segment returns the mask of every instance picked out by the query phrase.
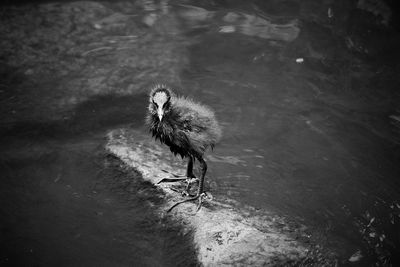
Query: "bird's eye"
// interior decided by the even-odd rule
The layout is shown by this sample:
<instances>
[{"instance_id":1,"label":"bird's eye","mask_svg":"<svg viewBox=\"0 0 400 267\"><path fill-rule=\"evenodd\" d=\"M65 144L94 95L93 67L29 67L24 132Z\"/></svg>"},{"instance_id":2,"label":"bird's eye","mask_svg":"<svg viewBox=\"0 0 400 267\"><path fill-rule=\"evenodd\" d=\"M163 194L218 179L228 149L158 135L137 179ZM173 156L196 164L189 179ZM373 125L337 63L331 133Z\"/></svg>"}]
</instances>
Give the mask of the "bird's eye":
<instances>
[{"instance_id":1,"label":"bird's eye","mask_svg":"<svg viewBox=\"0 0 400 267\"><path fill-rule=\"evenodd\" d=\"M158 107L157 103L156 103L153 101L152 100L154 106L155 105L157 107Z\"/></svg>"}]
</instances>

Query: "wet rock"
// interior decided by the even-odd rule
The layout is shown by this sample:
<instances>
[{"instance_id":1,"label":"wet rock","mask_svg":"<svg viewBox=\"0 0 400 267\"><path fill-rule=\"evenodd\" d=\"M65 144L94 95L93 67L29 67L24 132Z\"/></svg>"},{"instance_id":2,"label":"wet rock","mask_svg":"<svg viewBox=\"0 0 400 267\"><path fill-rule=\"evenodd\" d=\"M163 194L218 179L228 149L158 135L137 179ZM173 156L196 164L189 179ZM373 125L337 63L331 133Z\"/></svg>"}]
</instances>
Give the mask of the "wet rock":
<instances>
[{"instance_id":1,"label":"wet rock","mask_svg":"<svg viewBox=\"0 0 400 267\"><path fill-rule=\"evenodd\" d=\"M210 11L199 7L188 5L180 5L178 12L179 16L184 19L191 28L204 27L208 27L211 29L216 25L218 32L225 33L230 33L237 32L244 35L267 39L278 40L290 42L296 39L300 32L300 28L298 27L298 23L296 19L291 19L285 22L277 22L267 16L262 17L257 15L249 14L245 12L240 12L232 11L227 13L225 12Z\"/></svg>"},{"instance_id":2,"label":"wet rock","mask_svg":"<svg viewBox=\"0 0 400 267\"><path fill-rule=\"evenodd\" d=\"M207 200L207 207L203 207L199 212L195 213L195 205L191 203L185 203L175 208L171 213L178 221L182 222L182 226L194 231L194 242L198 249L198 259L204 266L219 266L246 265L260 266L265 265L277 265L290 262L300 262L306 257L307 249L304 244L297 241L280 228L275 227L270 216L262 217L242 213L233 205L220 202L216 200ZM111 131L108 136L107 150L121 159L128 165L135 168L142 173L143 178L163 190L166 194L165 205L160 207L160 216L166 215L165 210L181 198L168 183L156 184L171 173L179 173L185 170L181 163L177 163L169 151L154 141L143 132L124 129ZM284 224L283 220L277 220ZM277 217L274 216L276 222Z\"/></svg>"},{"instance_id":3,"label":"wet rock","mask_svg":"<svg viewBox=\"0 0 400 267\"><path fill-rule=\"evenodd\" d=\"M236 28L234 26L230 26L231 25L227 26L222 26L219 31L219 32L226 33L232 33L236 31Z\"/></svg>"},{"instance_id":4,"label":"wet rock","mask_svg":"<svg viewBox=\"0 0 400 267\"><path fill-rule=\"evenodd\" d=\"M181 17L182 17L193 22L194 23L206 22L207 20L212 19L216 12L207 10L203 8L195 6L187 5L180 5L179 13Z\"/></svg>"},{"instance_id":5,"label":"wet rock","mask_svg":"<svg viewBox=\"0 0 400 267\"><path fill-rule=\"evenodd\" d=\"M357 250L359 251L357 251L349 258L349 262L356 262L360 261L363 257L362 253L360 252L362 251Z\"/></svg>"},{"instance_id":6,"label":"wet rock","mask_svg":"<svg viewBox=\"0 0 400 267\"><path fill-rule=\"evenodd\" d=\"M297 24L297 20L293 20L287 23L283 24L278 24L264 18L257 16L240 12L230 12L224 16L222 20L225 22L232 23L235 28L237 28L240 33L250 36L259 37L259 38L277 40L287 41L289 42L295 40L300 33L300 29Z\"/></svg>"},{"instance_id":7,"label":"wet rock","mask_svg":"<svg viewBox=\"0 0 400 267\"><path fill-rule=\"evenodd\" d=\"M379 21L381 23L384 25L388 26L392 16L392 12L389 6L382 0L359 0L357 3L357 8L372 13Z\"/></svg>"},{"instance_id":8,"label":"wet rock","mask_svg":"<svg viewBox=\"0 0 400 267\"><path fill-rule=\"evenodd\" d=\"M108 16L94 22L93 24L95 28L104 30L111 31L115 34L115 32L117 32L126 28L126 24L129 23L129 16L116 12L117 13L113 13Z\"/></svg>"},{"instance_id":9,"label":"wet rock","mask_svg":"<svg viewBox=\"0 0 400 267\"><path fill-rule=\"evenodd\" d=\"M150 27L154 25L156 22L158 17L157 16L155 13L151 13L147 15L142 19L143 23Z\"/></svg>"}]
</instances>

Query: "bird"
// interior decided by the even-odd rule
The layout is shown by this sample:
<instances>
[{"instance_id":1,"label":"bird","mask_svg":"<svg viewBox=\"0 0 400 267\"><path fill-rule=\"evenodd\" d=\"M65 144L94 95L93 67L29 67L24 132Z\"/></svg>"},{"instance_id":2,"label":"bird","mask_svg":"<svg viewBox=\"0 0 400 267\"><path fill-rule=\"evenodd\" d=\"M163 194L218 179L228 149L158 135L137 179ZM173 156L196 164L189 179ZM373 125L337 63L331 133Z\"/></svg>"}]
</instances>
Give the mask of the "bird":
<instances>
[{"instance_id":1,"label":"bird","mask_svg":"<svg viewBox=\"0 0 400 267\"><path fill-rule=\"evenodd\" d=\"M204 158L205 151L209 149L213 150L215 146L221 139L222 135L222 131L215 114L211 108L195 101L188 97L176 95L168 86L161 84L157 84L150 90L149 99L149 103L146 121L149 131L155 139L166 145L175 156L179 155L183 158L188 158L186 173L182 178L171 180L186 180L187 184L184 194L191 197L175 204L167 210L169 212L181 203L198 200L197 211L201 209L203 199L206 195L204 188L204 182L207 169L207 164ZM197 193L194 197L189 194L190 184L193 179L199 180ZM200 163L201 173L200 179L197 179L193 172L193 166L196 160Z\"/></svg>"}]
</instances>

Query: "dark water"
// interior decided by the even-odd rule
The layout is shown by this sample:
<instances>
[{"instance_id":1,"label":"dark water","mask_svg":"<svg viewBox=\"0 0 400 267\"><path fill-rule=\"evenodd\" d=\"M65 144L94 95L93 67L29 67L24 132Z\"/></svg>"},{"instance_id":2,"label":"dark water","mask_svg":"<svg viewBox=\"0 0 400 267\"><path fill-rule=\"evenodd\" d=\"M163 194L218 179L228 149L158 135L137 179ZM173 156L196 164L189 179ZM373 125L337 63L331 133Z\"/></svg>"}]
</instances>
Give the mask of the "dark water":
<instances>
[{"instance_id":1,"label":"dark water","mask_svg":"<svg viewBox=\"0 0 400 267\"><path fill-rule=\"evenodd\" d=\"M395 113L398 106L393 100L398 99L397 82L383 74L370 75L366 69L383 69L382 65L390 64L399 54L377 44L368 48L383 57L374 61L360 61L356 55L344 52L345 48L327 29L315 24L303 24L300 36L292 44L249 38L241 34L222 35L213 31L196 35L200 41L190 47L190 68L183 74L184 86L196 98L210 104L216 111L224 127L224 138L214 154L210 156L210 190L220 196L226 196L260 209L272 209L291 218L296 218L314 231L315 239L338 252L339 264L350 264L347 260L359 250L363 256L359 263L363 266L375 264L382 265L399 264L399 252L400 178L398 139L390 122L389 115ZM301 49L308 46L325 55L320 60ZM380 38L381 33L373 32L368 38ZM295 63L298 57L306 58L303 64ZM350 65L355 61L359 62L357 67ZM399 37L397 33L393 33L397 42Z\"/></svg>"},{"instance_id":2,"label":"dark water","mask_svg":"<svg viewBox=\"0 0 400 267\"><path fill-rule=\"evenodd\" d=\"M339 20L331 27L308 9L312 0L303 5L295 1L268 1L269 5L257 0L244 5L241 1L206 1L203 10L188 6L171 5L169 15L179 18L171 37L185 40L181 54L187 57L186 64L172 83L178 93L188 95L214 108L224 130L224 136L214 153L208 155L209 169L206 188L217 198L229 198L261 210L272 210L307 227L313 240L336 253L339 265L349 265L348 259L359 250L362 256L355 264L362 266L399 264L400 178L398 137L389 117L399 111L396 73L398 53L391 50L400 38L396 32L382 34L380 28L368 31L368 25L344 27ZM61 97L52 91L52 86L61 81L41 85L36 94L29 91L31 83L14 98L22 76L13 67L2 67L1 107L2 115L0 167L1 175L1 263L47 266L59 265L152 266L188 266L196 264L190 234L184 234L173 222L159 219L155 214L156 206L161 202L162 193L140 180L140 175L103 152L104 135L107 130L123 126L142 128L147 99L143 92L120 96L112 94L91 97L70 109L60 108L63 118L48 119L46 100ZM237 30L243 21L226 22L221 19L229 12L240 12L254 16L266 12L282 23L294 18L301 19L299 37L289 42L274 38L256 37L263 29L247 25L245 34ZM383 35L390 35L384 48L370 40L382 40ZM220 28L235 23L235 32L222 33ZM349 35L357 50L352 52L345 44ZM129 70L135 73L154 74L144 68ZM366 15L355 12L353 25ZM137 17L148 15L149 10L138 12ZM99 63L106 64L107 60L99 56ZM169 28L170 19L163 23L163 27ZM361 54L365 46L371 53ZM304 63L297 63L296 58L304 58ZM120 85L129 87L129 79ZM149 78L148 84L157 82ZM88 73L73 73L82 76Z\"/></svg>"},{"instance_id":3,"label":"dark water","mask_svg":"<svg viewBox=\"0 0 400 267\"><path fill-rule=\"evenodd\" d=\"M184 232L170 220L158 218L154 207L162 203L162 193L142 180L140 174L126 167L118 160L104 151L104 130L127 122L132 127L141 126L143 115L131 104L140 101L144 111L144 97L137 96L133 99L108 96L91 99L76 108L74 117L67 121L19 123L3 134L1 143L2 151L0 161L1 183L1 246L0 261L2 266L191 266L196 265L196 256L191 241L191 234ZM90 122L86 119L90 113ZM116 111L119 116L115 119Z\"/></svg>"}]
</instances>

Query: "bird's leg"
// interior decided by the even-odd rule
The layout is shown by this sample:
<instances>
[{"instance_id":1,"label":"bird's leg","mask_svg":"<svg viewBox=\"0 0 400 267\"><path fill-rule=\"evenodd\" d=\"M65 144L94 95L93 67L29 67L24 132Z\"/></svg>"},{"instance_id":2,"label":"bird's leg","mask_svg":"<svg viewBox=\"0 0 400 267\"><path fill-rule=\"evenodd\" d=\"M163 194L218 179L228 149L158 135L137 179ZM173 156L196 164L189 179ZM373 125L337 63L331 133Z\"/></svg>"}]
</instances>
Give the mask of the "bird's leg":
<instances>
[{"instance_id":1,"label":"bird's leg","mask_svg":"<svg viewBox=\"0 0 400 267\"><path fill-rule=\"evenodd\" d=\"M167 212L173 211L172 210L172 209L181 204L186 202L198 200L197 211L201 209L203 199L206 195L206 193L204 191L204 185L205 175L207 171L207 165L203 158L201 157L199 157L200 165L201 163L202 172L201 177L199 181L199 185L197 194L196 196L185 200L180 202L175 203L172 207L167 210Z\"/></svg>"},{"instance_id":2,"label":"bird's leg","mask_svg":"<svg viewBox=\"0 0 400 267\"><path fill-rule=\"evenodd\" d=\"M195 181L193 181L196 177L193 173L193 165L194 161L193 156L189 156L189 158L187 166L186 177L187 177L186 182L187 184L185 189L182 193L183 196L190 196L190 192L191 184Z\"/></svg>"},{"instance_id":3,"label":"bird's leg","mask_svg":"<svg viewBox=\"0 0 400 267\"><path fill-rule=\"evenodd\" d=\"M177 182L185 180L187 183L188 184L185 191L187 191L188 192L190 188L190 184L193 183L193 178L197 178L196 177L193 173L193 168L194 158L191 156L189 156L189 158L187 166L186 175L178 175L170 172L166 170L162 170L162 171L170 174L174 177L165 177L158 181L157 184L168 182Z\"/></svg>"},{"instance_id":4,"label":"bird's leg","mask_svg":"<svg viewBox=\"0 0 400 267\"><path fill-rule=\"evenodd\" d=\"M194 160L192 156L189 156L189 158L187 166L186 176L189 178L195 178L195 175L193 173L193 166Z\"/></svg>"},{"instance_id":5,"label":"bird's leg","mask_svg":"<svg viewBox=\"0 0 400 267\"><path fill-rule=\"evenodd\" d=\"M206 195L204 191L204 185L205 175L207 171L207 165L203 158L201 156L199 160L200 161L202 172L199 183L198 191L197 196L199 198L199 202L197 207L197 211L201 208L204 195L205 197Z\"/></svg>"}]
</instances>

